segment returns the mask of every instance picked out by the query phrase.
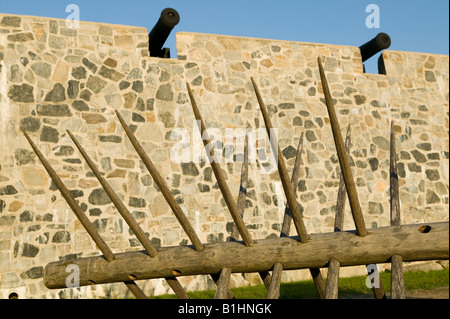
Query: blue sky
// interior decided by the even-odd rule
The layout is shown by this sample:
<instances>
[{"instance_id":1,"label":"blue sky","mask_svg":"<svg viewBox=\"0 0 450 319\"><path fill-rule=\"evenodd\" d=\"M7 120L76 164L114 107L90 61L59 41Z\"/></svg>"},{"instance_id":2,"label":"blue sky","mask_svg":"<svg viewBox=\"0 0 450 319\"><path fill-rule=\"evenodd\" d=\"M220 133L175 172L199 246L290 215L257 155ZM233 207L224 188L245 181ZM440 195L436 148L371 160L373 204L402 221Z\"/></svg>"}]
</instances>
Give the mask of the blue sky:
<instances>
[{"instance_id":1,"label":"blue sky","mask_svg":"<svg viewBox=\"0 0 450 319\"><path fill-rule=\"evenodd\" d=\"M8 13L60 18L65 18L70 14L65 12L66 6L72 3L80 7L80 20L128 25L142 26L151 30L164 7L172 7L179 12L181 19L164 46L171 49L172 57L176 56L175 32L184 31L307 42L336 44L358 46L368 41L381 31L390 35L392 42L390 49L394 50L444 54L449 55L449 0L325 0L319 1L307 0L228 0L224 1L202 0L129 0L124 1L104 0L24 0L16 1L0 0L0 13ZM371 14L365 11L368 4L376 4L380 11L380 28L366 28L366 18ZM376 56L365 63L368 72L377 73Z\"/></svg>"}]
</instances>

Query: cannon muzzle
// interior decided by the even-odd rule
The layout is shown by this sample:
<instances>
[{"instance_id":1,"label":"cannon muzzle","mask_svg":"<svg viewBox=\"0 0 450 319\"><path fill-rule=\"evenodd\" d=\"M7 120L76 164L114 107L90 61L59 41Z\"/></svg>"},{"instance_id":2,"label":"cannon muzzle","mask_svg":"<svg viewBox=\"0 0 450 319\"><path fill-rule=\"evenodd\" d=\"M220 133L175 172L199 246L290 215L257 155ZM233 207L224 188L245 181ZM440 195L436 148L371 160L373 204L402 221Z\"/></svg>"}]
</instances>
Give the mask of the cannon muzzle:
<instances>
[{"instance_id":1,"label":"cannon muzzle","mask_svg":"<svg viewBox=\"0 0 450 319\"><path fill-rule=\"evenodd\" d=\"M170 58L170 50L166 48L164 50L162 47L164 44L173 28L179 23L180 17L177 11L171 8L167 8L162 11L159 19L149 34L149 46L150 56L157 57Z\"/></svg>"},{"instance_id":2,"label":"cannon muzzle","mask_svg":"<svg viewBox=\"0 0 450 319\"><path fill-rule=\"evenodd\" d=\"M368 42L359 47L361 52L362 62L366 61L367 60L377 53L389 47L391 43L391 40L389 36L385 33L379 33L377 36Z\"/></svg>"}]
</instances>

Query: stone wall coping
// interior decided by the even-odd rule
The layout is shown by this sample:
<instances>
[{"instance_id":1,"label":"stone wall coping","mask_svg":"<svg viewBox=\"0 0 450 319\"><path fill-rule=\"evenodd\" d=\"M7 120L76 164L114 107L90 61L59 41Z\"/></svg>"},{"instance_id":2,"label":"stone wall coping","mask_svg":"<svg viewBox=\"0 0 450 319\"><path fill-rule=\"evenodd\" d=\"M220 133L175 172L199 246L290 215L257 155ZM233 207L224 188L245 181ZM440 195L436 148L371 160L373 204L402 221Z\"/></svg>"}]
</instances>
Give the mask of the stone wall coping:
<instances>
[{"instance_id":1,"label":"stone wall coping","mask_svg":"<svg viewBox=\"0 0 450 319\"><path fill-rule=\"evenodd\" d=\"M145 29L147 34L149 32L147 28L140 26L125 25L117 24L102 22L80 20L80 29L83 24L87 24L92 25L97 27L101 25L103 25L115 28L120 28L135 29L140 28ZM62 18L46 17L36 16L30 15L16 14L4 13L0 12L0 17L10 16L14 16L24 18L42 20L48 21L51 20L64 21L67 20Z\"/></svg>"}]
</instances>

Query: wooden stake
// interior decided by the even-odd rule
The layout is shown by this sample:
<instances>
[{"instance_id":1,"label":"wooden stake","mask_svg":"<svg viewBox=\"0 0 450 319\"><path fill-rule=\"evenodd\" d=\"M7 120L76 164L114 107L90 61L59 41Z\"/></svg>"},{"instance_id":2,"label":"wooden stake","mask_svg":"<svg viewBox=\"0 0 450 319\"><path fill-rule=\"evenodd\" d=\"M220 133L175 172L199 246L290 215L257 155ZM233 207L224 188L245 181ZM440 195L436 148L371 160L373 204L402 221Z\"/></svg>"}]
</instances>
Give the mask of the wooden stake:
<instances>
[{"instance_id":1,"label":"wooden stake","mask_svg":"<svg viewBox=\"0 0 450 319\"><path fill-rule=\"evenodd\" d=\"M272 273L272 278L276 278L271 280L268 290L267 299L278 299L279 295L281 275L283 270L283 265L280 263L275 263ZM295 193L297 189L299 176L300 172L301 158L303 147L303 140L304 134L302 133L299 140L295 161L294 168L292 174L291 181L292 187ZM310 271L318 293L320 298L323 299L325 294L325 286L323 278L319 268L311 268ZM284 217L280 234L280 237L288 237L290 232L290 227L292 219L292 215L290 209L286 205Z\"/></svg>"},{"instance_id":2,"label":"wooden stake","mask_svg":"<svg viewBox=\"0 0 450 319\"><path fill-rule=\"evenodd\" d=\"M391 122L390 145L390 203L391 225L394 226L400 225L400 204L399 193L398 176L396 154L396 148L394 126L394 121ZM391 257L391 299L405 299L405 288L403 268L403 260L401 255L395 255Z\"/></svg>"},{"instance_id":3,"label":"wooden stake","mask_svg":"<svg viewBox=\"0 0 450 319\"><path fill-rule=\"evenodd\" d=\"M331 258L329 262L328 268L329 268L327 276L327 281L325 295L325 299L337 299L338 297L338 288L339 274L340 264L338 260L334 258Z\"/></svg>"},{"instance_id":4,"label":"wooden stake","mask_svg":"<svg viewBox=\"0 0 450 319\"><path fill-rule=\"evenodd\" d=\"M302 218L295 196L295 194L291 185L290 182L282 153L278 145L276 149L278 155L276 159L278 163L278 169L279 173L287 200L299 238L299 242L306 243L308 240L308 235L304 224ZM252 83L256 94L257 99L259 103L261 112L263 116L268 136L272 139L277 138L270 135L273 128L268 112L264 103L261 96L257 86L253 78L251 78ZM272 150L274 150L274 145L272 145Z\"/></svg>"},{"instance_id":5,"label":"wooden stake","mask_svg":"<svg viewBox=\"0 0 450 319\"><path fill-rule=\"evenodd\" d=\"M219 281L218 279L217 284L217 288L214 299L227 299L233 296L228 294L230 293L229 286L229 282L231 274L231 269L230 267L226 267L221 270Z\"/></svg>"},{"instance_id":6,"label":"wooden stake","mask_svg":"<svg viewBox=\"0 0 450 319\"><path fill-rule=\"evenodd\" d=\"M214 149L212 149L210 154L207 156L211 155L212 159L210 163L225 201L237 228L246 246L252 246L254 242L239 213L235 202L226 182L221 169L219 165L214 160ZM186 83L193 110L195 115L196 120L200 122L201 127L199 128L205 147L211 143L204 123L198 108L194 97L191 89L189 83Z\"/></svg>"},{"instance_id":7,"label":"wooden stake","mask_svg":"<svg viewBox=\"0 0 450 319\"><path fill-rule=\"evenodd\" d=\"M153 178L156 184L174 213L178 221L191 241L196 251L202 251L204 247L187 218L178 204L171 193L163 179L154 165L150 159L147 155L144 150L131 131L118 111L116 110L115 112L120 122L132 144L146 167Z\"/></svg>"},{"instance_id":8,"label":"wooden stake","mask_svg":"<svg viewBox=\"0 0 450 319\"><path fill-rule=\"evenodd\" d=\"M348 196L353 218L357 232L357 235L362 237L367 235L367 231L365 225L361 209L355 184L353 179L351 170L340 130L339 124L334 107L331 95L320 57L318 57L319 70L327 108L334 139L338 157Z\"/></svg>"},{"instance_id":9,"label":"wooden stake","mask_svg":"<svg viewBox=\"0 0 450 319\"><path fill-rule=\"evenodd\" d=\"M68 129L67 132L92 171L115 206L130 228L143 246L145 250L149 253L150 257L154 257L157 255L157 251L145 233L132 216L127 208L119 198L112 188L106 180L102 175L94 163L82 147L78 141Z\"/></svg>"},{"instance_id":10,"label":"wooden stake","mask_svg":"<svg viewBox=\"0 0 450 319\"><path fill-rule=\"evenodd\" d=\"M64 184L40 151L25 131L22 131L31 146L46 170L66 201L69 206L77 218L93 240L108 262L115 261L115 256L109 247L104 241L80 207L76 202ZM124 283L137 299L147 299L147 297L141 289L134 281L126 280Z\"/></svg>"},{"instance_id":11,"label":"wooden stake","mask_svg":"<svg viewBox=\"0 0 450 319\"><path fill-rule=\"evenodd\" d=\"M244 142L244 161L242 167L239 193L237 203L237 208L240 216L243 218L245 207L246 196L247 192L248 178L248 135L246 134ZM229 277L231 273L231 268L228 267L221 270L220 274L213 274L212 277L215 282L217 286L216 294L215 299L231 299L234 297L231 291L228 286L223 287L224 284L228 285L229 281ZM235 223L233 225L231 235L227 241L239 241L240 235ZM221 278L224 276L228 276L228 278Z\"/></svg>"},{"instance_id":12,"label":"wooden stake","mask_svg":"<svg viewBox=\"0 0 450 319\"><path fill-rule=\"evenodd\" d=\"M186 292L185 290L177 279L176 277L165 277L165 279L168 284L175 293L177 295L178 299L190 299L190 298Z\"/></svg>"},{"instance_id":13,"label":"wooden stake","mask_svg":"<svg viewBox=\"0 0 450 319\"><path fill-rule=\"evenodd\" d=\"M248 180L248 135L246 134L244 142L244 161L242 165L241 177L240 184L239 193L237 201L237 208L239 215L243 218L245 207L247 194ZM239 232L235 223L234 222L230 239L235 241L239 241L240 236Z\"/></svg>"},{"instance_id":14,"label":"wooden stake","mask_svg":"<svg viewBox=\"0 0 450 319\"><path fill-rule=\"evenodd\" d=\"M67 132L71 138L92 171L99 181L105 191L110 198L114 205L138 239L151 258L155 257L157 255L157 251L145 233L132 216L129 211L100 172L73 134L68 129ZM187 294L181 285L175 277L165 278L169 285L180 299L187 299Z\"/></svg>"},{"instance_id":15,"label":"wooden stake","mask_svg":"<svg viewBox=\"0 0 450 319\"><path fill-rule=\"evenodd\" d=\"M115 259L115 257L112 251L104 241L80 207L74 199L64 184L40 151L25 131L22 131L28 141L41 162L55 184L58 188L61 194L82 225L94 241L97 246L103 254L105 256L106 260L111 261Z\"/></svg>"},{"instance_id":16,"label":"wooden stake","mask_svg":"<svg viewBox=\"0 0 450 319\"><path fill-rule=\"evenodd\" d=\"M325 299L338 299L338 285L340 265L339 261L335 258L331 258L329 263L328 270L327 281L325 293ZM346 192L344 179L341 173L338 191L336 210L335 217L334 230L335 232L343 230L345 205L347 194ZM351 140L351 128L349 123L345 143L345 149L347 154L350 154Z\"/></svg>"},{"instance_id":17,"label":"wooden stake","mask_svg":"<svg viewBox=\"0 0 450 319\"><path fill-rule=\"evenodd\" d=\"M271 279L270 286L268 290L267 299L278 299L280 295L280 289L281 277L283 269L283 265L280 263L275 263L273 269Z\"/></svg>"}]
</instances>

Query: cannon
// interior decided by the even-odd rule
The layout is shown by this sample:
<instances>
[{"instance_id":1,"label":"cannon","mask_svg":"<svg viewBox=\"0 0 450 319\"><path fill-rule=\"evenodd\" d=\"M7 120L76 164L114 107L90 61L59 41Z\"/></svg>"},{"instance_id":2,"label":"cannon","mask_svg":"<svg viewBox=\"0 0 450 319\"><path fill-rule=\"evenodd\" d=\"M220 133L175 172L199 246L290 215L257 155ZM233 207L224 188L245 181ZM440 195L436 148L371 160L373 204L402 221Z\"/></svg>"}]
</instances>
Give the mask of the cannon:
<instances>
[{"instance_id":1,"label":"cannon","mask_svg":"<svg viewBox=\"0 0 450 319\"><path fill-rule=\"evenodd\" d=\"M378 35L371 40L364 44L359 47L361 52L362 62L364 62L373 56L377 53L385 49L389 48L391 44L391 40L389 36L385 33L379 33Z\"/></svg>"},{"instance_id":2,"label":"cannon","mask_svg":"<svg viewBox=\"0 0 450 319\"><path fill-rule=\"evenodd\" d=\"M178 12L174 9L170 8L167 8L162 11L159 19L149 34L149 46L150 56L155 57L170 58L170 48L162 48L170 33L175 26L179 23L180 19Z\"/></svg>"}]
</instances>

